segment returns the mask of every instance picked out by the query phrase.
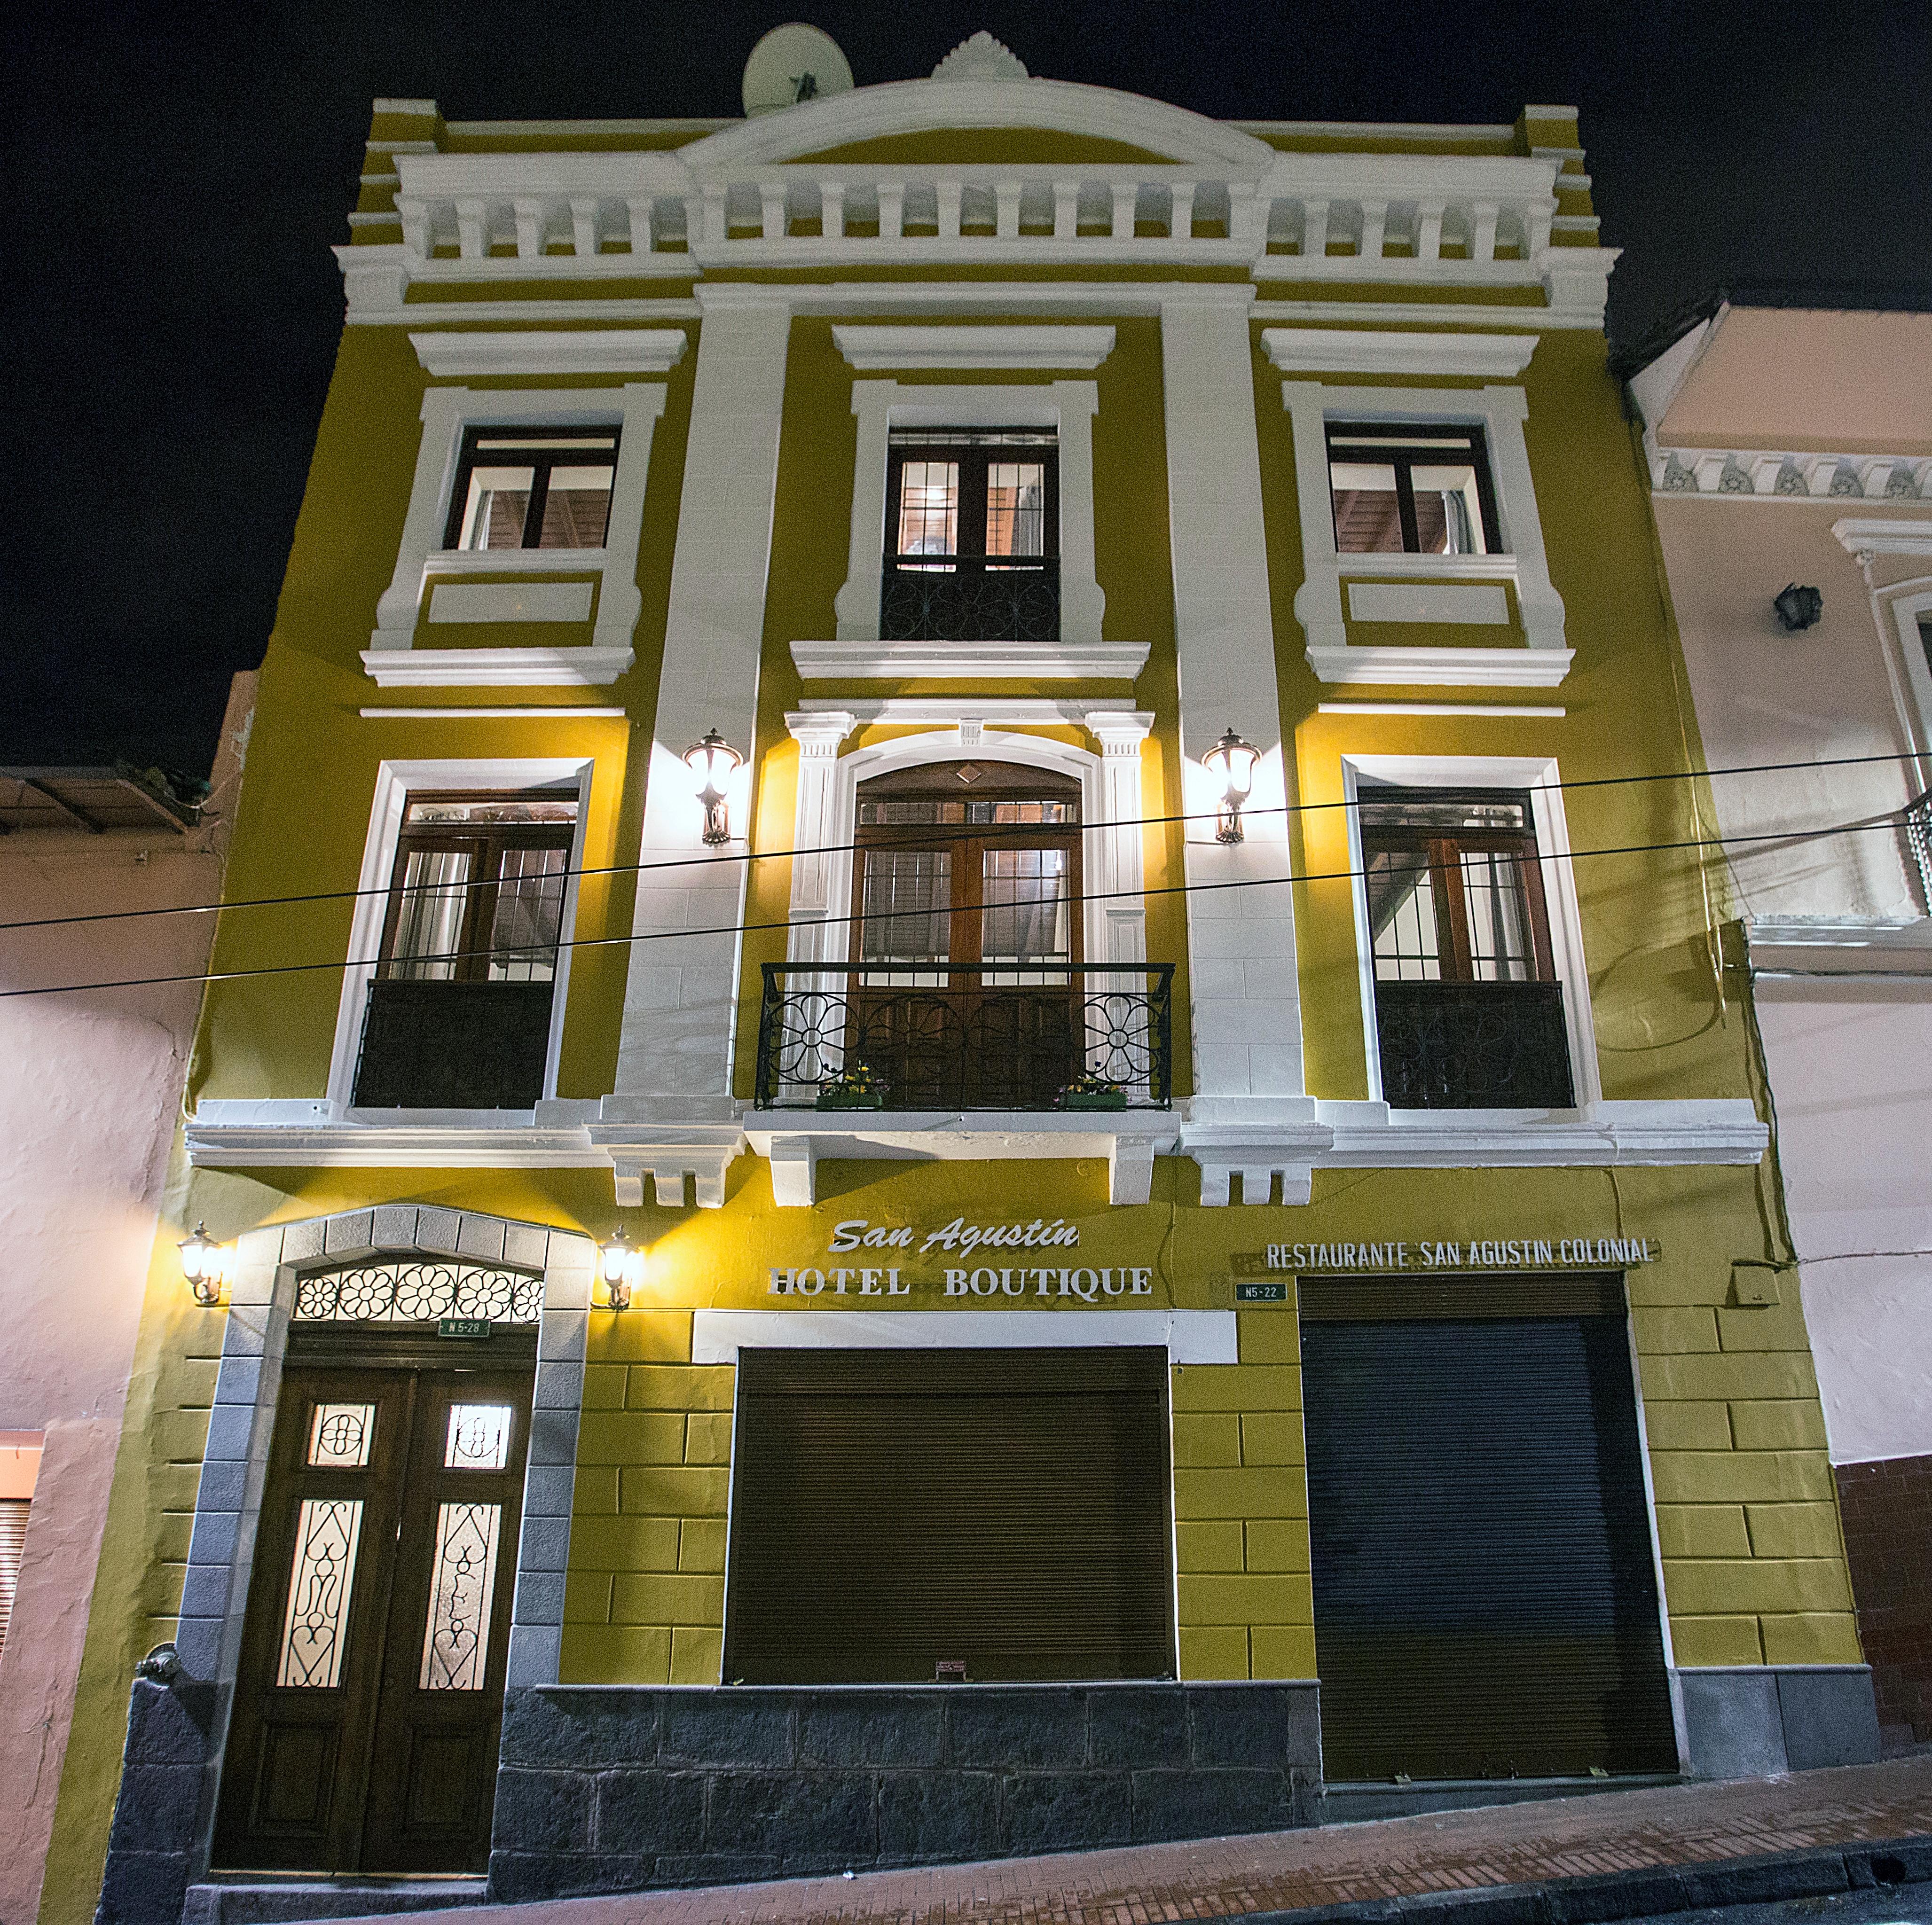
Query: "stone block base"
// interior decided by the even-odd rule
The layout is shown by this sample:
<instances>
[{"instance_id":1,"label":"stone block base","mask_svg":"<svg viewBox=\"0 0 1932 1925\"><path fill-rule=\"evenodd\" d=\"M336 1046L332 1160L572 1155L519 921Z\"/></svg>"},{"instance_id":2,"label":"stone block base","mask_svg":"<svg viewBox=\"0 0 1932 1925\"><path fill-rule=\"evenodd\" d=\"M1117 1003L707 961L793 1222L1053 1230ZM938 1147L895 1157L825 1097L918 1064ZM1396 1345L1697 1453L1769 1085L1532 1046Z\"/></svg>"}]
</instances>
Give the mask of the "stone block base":
<instances>
[{"instance_id":1,"label":"stone block base","mask_svg":"<svg viewBox=\"0 0 1932 1925\"><path fill-rule=\"evenodd\" d=\"M1870 1669L1864 1666L1690 1667L1678 1671L1688 1744L1689 1776L1728 1779L1768 1777L1784 1772L1875 1762L1880 1750Z\"/></svg>"},{"instance_id":2,"label":"stone block base","mask_svg":"<svg viewBox=\"0 0 1932 1925\"><path fill-rule=\"evenodd\" d=\"M508 1693L496 1791L489 1892L497 1903L984 1858L1283 1828L1313 1822L1321 1780L1317 1687L1313 1681L1262 1684L821 1688L529 1687Z\"/></svg>"}]
</instances>

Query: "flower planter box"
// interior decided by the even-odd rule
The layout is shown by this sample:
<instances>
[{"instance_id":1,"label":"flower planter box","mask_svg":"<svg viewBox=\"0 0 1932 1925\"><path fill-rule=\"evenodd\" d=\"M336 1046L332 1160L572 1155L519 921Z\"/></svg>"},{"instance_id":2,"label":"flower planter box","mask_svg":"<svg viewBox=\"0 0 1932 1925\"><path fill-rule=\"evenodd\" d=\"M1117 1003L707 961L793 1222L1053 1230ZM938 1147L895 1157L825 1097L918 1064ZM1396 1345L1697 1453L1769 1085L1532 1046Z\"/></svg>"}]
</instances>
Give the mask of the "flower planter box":
<instances>
[{"instance_id":1,"label":"flower planter box","mask_svg":"<svg viewBox=\"0 0 1932 1925\"><path fill-rule=\"evenodd\" d=\"M1065 1093L1058 1099L1058 1107L1065 1111L1120 1111L1126 1108L1126 1093L1124 1090Z\"/></svg>"},{"instance_id":2,"label":"flower planter box","mask_svg":"<svg viewBox=\"0 0 1932 1925\"><path fill-rule=\"evenodd\" d=\"M820 1111L844 1111L881 1110L884 1099L883 1092L862 1092L827 1090L819 1092L815 1100L815 1108Z\"/></svg>"}]
</instances>

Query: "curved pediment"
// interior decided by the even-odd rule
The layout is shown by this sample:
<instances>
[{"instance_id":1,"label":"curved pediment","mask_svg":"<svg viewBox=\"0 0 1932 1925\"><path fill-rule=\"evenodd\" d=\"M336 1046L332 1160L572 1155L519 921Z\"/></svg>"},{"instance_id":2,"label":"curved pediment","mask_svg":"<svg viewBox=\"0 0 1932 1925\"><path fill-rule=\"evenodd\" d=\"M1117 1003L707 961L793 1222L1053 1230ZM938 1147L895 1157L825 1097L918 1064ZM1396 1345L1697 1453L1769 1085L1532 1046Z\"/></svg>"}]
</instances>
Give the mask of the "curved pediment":
<instances>
[{"instance_id":1,"label":"curved pediment","mask_svg":"<svg viewBox=\"0 0 1932 1925\"><path fill-rule=\"evenodd\" d=\"M865 87L753 118L683 148L681 156L698 169L810 163L910 163L914 152L927 164L978 159L983 136L994 130L1046 158L1056 142L1066 142L1069 163L1170 164L1260 174L1274 158L1273 149L1239 130L1170 104L1104 87L1035 79L932 79ZM946 145L948 134L962 137L956 152Z\"/></svg>"}]
</instances>

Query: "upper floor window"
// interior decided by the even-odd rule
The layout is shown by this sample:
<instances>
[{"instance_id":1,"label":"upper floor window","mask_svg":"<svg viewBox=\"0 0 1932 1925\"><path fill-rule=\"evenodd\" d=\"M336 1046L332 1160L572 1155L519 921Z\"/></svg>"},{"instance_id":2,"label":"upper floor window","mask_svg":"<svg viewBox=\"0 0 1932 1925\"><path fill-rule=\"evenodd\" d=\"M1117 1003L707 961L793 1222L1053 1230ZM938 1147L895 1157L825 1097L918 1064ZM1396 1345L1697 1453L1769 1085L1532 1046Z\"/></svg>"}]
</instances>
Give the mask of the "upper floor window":
<instances>
[{"instance_id":1,"label":"upper floor window","mask_svg":"<svg viewBox=\"0 0 1932 1925\"><path fill-rule=\"evenodd\" d=\"M527 1109L542 1096L570 859L579 806L574 790L502 795L422 794L410 797L398 841L376 976L370 985L353 1100L360 1107Z\"/></svg>"},{"instance_id":2,"label":"upper floor window","mask_svg":"<svg viewBox=\"0 0 1932 1925\"><path fill-rule=\"evenodd\" d=\"M1468 555L1498 553L1502 547L1495 493L1483 432L1475 427L1387 422L1353 424L1330 421L1326 429L1331 499L1336 549L1341 553L1407 553Z\"/></svg>"},{"instance_id":3,"label":"upper floor window","mask_svg":"<svg viewBox=\"0 0 1932 1925\"><path fill-rule=\"evenodd\" d=\"M449 550L601 549L605 541L620 435L615 427L519 430L476 427L465 433L446 544Z\"/></svg>"},{"instance_id":4,"label":"upper floor window","mask_svg":"<svg viewBox=\"0 0 1932 1925\"><path fill-rule=\"evenodd\" d=\"M1363 791L1359 808L1366 907L1372 955L1378 1048L1384 1099L1398 1108L1567 1107L1574 1100L1562 987L1554 964L1530 799L1521 792L1380 788Z\"/></svg>"},{"instance_id":5,"label":"upper floor window","mask_svg":"<svg viewBox=\"0 0 1932 1925\"><path fill-rule=\"evenodd\" d=\"M1052 430L896 430L890 441L880 633L886 639L1056 640L1059 633L1058 449Z\"/></svg>"}]
</instances>

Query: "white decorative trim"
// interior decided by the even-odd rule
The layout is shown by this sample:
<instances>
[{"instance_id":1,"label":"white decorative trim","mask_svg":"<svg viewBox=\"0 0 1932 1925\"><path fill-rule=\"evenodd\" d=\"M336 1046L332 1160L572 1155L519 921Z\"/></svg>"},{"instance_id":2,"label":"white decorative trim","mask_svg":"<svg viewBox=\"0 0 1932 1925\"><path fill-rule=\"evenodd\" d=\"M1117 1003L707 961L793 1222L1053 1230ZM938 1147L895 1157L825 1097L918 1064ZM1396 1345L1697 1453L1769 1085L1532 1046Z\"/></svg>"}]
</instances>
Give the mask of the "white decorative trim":
<instances>
[{"instance_id":1,"label":"white decorative trim","mask_svg":"<svg viewBox=\"0 0 1932 1925\"><path fill-rule=\"evenodd\" d=\"M396 852L409 793L413 789L508 790L575 782L578 792L578 817L569 856L556 970L553 984L549 1036L542 1087L545 1097L554 1097L573 953L572 945L594 763L578 757L384 760L378 769L341 987L327 1091L331 1120L357 1117L350 1100L360 1048L368 989L378 960ZM448 1120L380 1112L386 1128Z\"/></svg>"},{"instance_id":2,"label":"white decorative trim","mask_svg":"<svg viewBox=\"0 0 1932 1925\"><path fill-rule=\"evenodd\" d=\"M1922 455L1694 448L1664 445L1648 428L1644 439L1654 494L1756 500L1845 499L1894 502L1904 507L1932 496L1932 461Z\"/></svg>"},{"instance_id":3,"label":"white decorative trim","mask_svg":"<svg viewBox=\"0 0 1932 1925\"><path fill-rule=\"evenodd\" d=\"M1439 685L1557 686L1574 656L1564 644L1564 607L1550 578L1523 430L1528 403L1522 388L1492 385L1474 390L1342 387L1293 378L1282 382L1283 405L1292 417L1305 576L1294 608L1307 638L1307 659L1322 681ZM1504 553L1487 556L1340 555L1335 544L1325 427L1329 418L1478 424L1484 430ZM1388 575L1441 582L1503 580L1514 586L1526 646L1523 649L1349 646L1340 595L1344 577Z\"/></svg>"},{"instance_id":4,"label":"white decorative trim","mask_svg":"<svg viewBox=\"0 0 1932 1925\"><path fill-rule=\"evenodd\" d=\"M590 619L596 585L588 581L548 582L443 581L432 584L426 619L430 623L560 622L581 623Z\"/></svg>"},{"instance_id":5,"label":"white decorative trim","mask_svg":"<svg viewBox=\"0 0 1932 1925\"><path fill-rule=\"evenodd\" d=\"M1112 326L1030 325L983 323L968 325L834 325L833 340L848 364L861 370L908 369L1096 370L1115 345L1115 329Z\"/></svg>"},{"instance_id":6,"label":"white decorative trim","mask_svg":"<svg viewBox=\"0 0 1932 1925\"><path fill-rule=\"evenodd\" d=\"M627 644L616 647L576 646L557 648L488 647L476 649L373 649L362 652L361 659L378 687L607 686L628 670L635 657Z\"/></svg>"},{"instance_id":7,"label":"white decorative trim","mask_svg":"<svg viewBox=\"0 0 1932 1925\"><path fill-rule=\"evenodd\" d=\"M1932 979L1932 921L1923 917L1910 922L1830 922L1766 917L1750 919L1745 925L1752 968L1756 977L1777 973L1801 976L1881 975Z\"/></svg>"},{"instance_id":8,"label":"white decorative trim","mask_svg":"<svg viewBox=\"0 0 1932 1925\"><path fill-rule=\"evenodd\" d=\"M542 1129L513 1119L530 1113L503 1113L514 1120L485 1127L346 1122L308 1126L272 1122L226 1123L208 1120L206 1112L216 1106L205 1103L185 1128L188 1159L193 1168L266 1167L385 1168L595 1168L608 1165L610 1159L592 1145L583 1129Z\"/></svg>"},{"instance_id":9,"label":"white decorative trim","mask_svg":"<svg viewBox=\"0 0 1932 1925\"><path fill-rule=\"evenodd\" d=\"M1932 779L1932 653L1929 653L1924 624L1932 623L1932 574L1872 587L1870 599L1906 740L1922 760L1918 776L1922 784ZM1932 557L1932 524L1922 524L1927 547L1918 552ZM1886 634L1884 616L1889 614L1892 632ZM1873 551L1856 551L1862 556Z\"/></svg>"},{"instance_id":10,"label":"white decorative trim","mask_svg":"<svg viewBox=\"0 0 1932 1925\"><path fill-rule=\"evenodd\" d=\"M1508 595L1503 586L1496 583L1408 582L1354 582L1348 584L1348 601L1350 619L1360 622L1435 623L1499 626L1508 622Z\"/></svg>"},{"instance_id":11,"label":"white decorative trim","mask_svg":"<svg viewBox=\"0 0 1932 1925\"><path fill-rule=\"evenodd\" d=\"M624 718L628 712L620 706L419 706L389 707L364 706L357 711L361 718L390 720L428 718L448 719L516 719L544 721Z\"/></svg>"},{"instance_id":12,"label":"white decorative trim","mask_svg":"<svg viewBox=\"0 0 1932 1925\"><path fill-rule=\"evenodd\" d=\"M643 1207L644 1178L650 1177L654 1201L659 1208L686 1207L685 1179L691 1178L697 1207L716 1210L724 1204L726 1171L746 1145L743 1134L734 1125L646 1126L601 1122L589 1125L586 1135L613 1166L615 1201L622 1207Z\"/></svg>"},{"instance_id":13,"label":"white decorative trim","mask_svg":"<svg viewBox=\"0 0 1932 1925\"><path fill-rule=\"evenodd\" d=\"M771 1165L775 1201L782 1208L806 1207L817 1202L817 1165L825 1159L938 1162L1106 1159L1109 1167L1108 1202L1114 1206L1142 1205L1150 1200L1154 1159L1174 1150L1180 1126L1172 1113L1153 1110L1108 1113L910 1111L842 1114L836 1120L808 1111L749 1111L743 1118L746 1140Z\"/></svg>"},{"instance_id":14,"label":"white decorative trim","mask_svg":"<svg viewBox=\"0 0 1932 1925\"><path fill-rule=\"evenodd\" d=\"M1275 1179L1280 1179L1280 1202L1284 1206L1305 1205L1311 1200L1312 1170L1332 1143L1332 1132L1318 1120L1318 1105L1308 1097L1278 1098L1268 1102L1210 1097L1197 1097L1190 1105L1180 1148L1197 1163L1201 1171L1201 1200L1203 1207L1226 1207L1232 1204L1233 1179L1240 1177L1244 1205L1267 1204L1273 1199Z\"/></svg>"},{"instance_id":15,"label":"white decorative trim","mask_svg":"<svg viewBox=\"0 0 1932 1925\"><path fill-rule=\"evenodd\" d=\"M786 715L787 726L801 746L792 847L821 853L794 858L788 960L842 969L848 955L853 866L848 851L855 837L859 783L877 775L976 754L1048 769L1082 783L1082 823L1090 830L1113 822L1138 825L1142 817L1139 748L1154 718L1126 703L1047 703L1027 698L939 698L814 705ZM1084 910L1083 953L1089 964L1144 962L1144 856L1138 827L1117 835L1088 835L1084 847L1092 871ZM938 731L902 736L840 754L839 746L860 720L951 724ZM1012 732L1020 727L1058 727L1081 721L1102 745L1099 756L1046 736ZM905 1123L902 1118L886 1127L926 1132L933 1123ZM1099 1136L1111 1132L1088 1120L1084 1126ZM979 733L976 745L962 739L968 727ZM984 726L987 718L1006 724L998 731Z\"/></svg>"},{"instance_id":16,"label":"white decorative trim","mask_svg":"<svg viewBox=\"0 0 1932 1925\"><path fill-rule=\"evenodd\" d=\"M858 424L848 577L834 600L840 641L877 641L879 638L890 433L894 427L1053 427L1058 445L1061 638L1075 643L1100 643L1106 600L1095 577L1091 421L1098 406L1098 385L1092 381L1058 380L1043 385L950 386L860 379L854 382L851 406Z\"/></svg>"},{"instance_id":17,"label":"white decorative trim","mask_svg":"<svg viewBox=\"0 0 1932 1925\"><path fill-rule=\"evenodd\" d=\"M1382 1102L1319 1102L1317 1114L1333 1132L1332 1147L1316 1160L1326 1168L1448 1168L1614 1166L1684 1167L1755 1165L1768 1147L1768 1132L1746 1098L1592 1102L1574 1111L1394 1111Z\"/></svg>"},{"instance_id":18,"label":"white decorative trim","mask_svg":"<svg viewBox=\"0 0 1932 1925\"><path fill-rule=\"evenodd\" d=\"M1030 77L1027 67L1006 45L982 28L955 46L934 68L931 76L933 80L955 84L970 81L1024 80Z\"/></svg>"},{"instance_id":19,"label":"white decorative trim","mask_svg":"<svg viewBox=\"0 0 1932 1925\"><path fill-rule=\"evenodd\" d=\"M1562 685L1574 660L1574 652L1567 649L1480 648L1449 646L1412 648L1344 644L1334 646L1310 645L1306 654L1317 676L1325 683L1382 685L1554 688Z\"/></svg>"},{"instance_id":20,"label":"white decorative trim","mask_svg":"<svg viewBox=\"0 0 1932 1925\"><path fill-rule=\"evenodd\" d=\"M1420 702L1318 702L1316 712L1322 715L1397 715L1541 719L1563 718L1568 712L1564 706Z\"/></svg>"},{"instance_id":21,"label":"white decorative trim","mask_svg":"<svg viewBox=\"0 0 1932 1925\"><path fill-rule=\"evenodd\" d=\"M682 328L546 331L413 332L409 336L421 364L432 376L632 373L664 375L682 357L687 343Z\"/></svg>"},{"instance_id":22,"label":"white decorative trim","mask_svg":"<svg viewBox=\"0 0 1932 1925\"><path fill-rule=\"evenodd\" d=\"M1335 372L1380 375L1463 376L1492 379L1515 379L1527 369L1537 345L1536 335L1391 331L1275 326L1262 330L1263 349L1275 367L1289 373Z\"/></svg>"},{"instance_id":23,"label":"white decorative trim","mask_svg":"<svg viewBox=\"0 0 1932 1925\"><path fill-rule=\"evenodd\" d=\"M1495 788L1529 792L1556 979L1562 984L1576 1106L1584 1111L1602 1101L1589 981L1558 763L1552 757L1409 757L1344 754L1342 760L1350 866L1357 878L1352 887L1368 1085L1372 1101L1381 1102L1382 1093L1376 1024L1373 949L1361 877L1365 869L1356 800L1376 783L1416 787Z\"/></svg>"},{"instance_id":24,"label":"white decorative trim","mask_svg":"<svg viewBox=\"0 0 1932 1925\"><path fill-rule=\"evenodd\" d=\"M1157 1347L1168 1350L1171 1364L1238 1363L1237 1315L1232 1311L1152 1309L1000 1310L964 1309L938 1312L835 1309L795 1312L699 1309L693 1312L692 1354L694 1364L736 1363L740 1348L915 1349Z\"/></svg>"},{"instance_id":25,"label":"white decorative trim","mask_svg":"<svg viewBox=\"0 0 1932 1925\"><path fill-rule=\"evenodd\" d=\"M370 657L441 656L442 667L426 670L418 680L430 685L456 685L466 679L482 685L613 679L629 666L642 598L635 575L653 430L666 405L663 383L628 383L609 389L496 391L432 387L424 394L417 464L394 572L377 605L377 625L362 659L380 686L408 685L407 670L393 658L376 664ZM442 548L464 429L471 424L598 426L615 423L622 429L604 548L599 550L514 550L453 563ZM424 595L436 574L484 573L492 568L508 577L568 568L596 575L600 583L596 625L587 651L522 650L415 651L413 643ZM580 655L582 674L560 674L563 656Z\"/></svg>"},{"instance_id":26,"label":"white decorative trim","mask_svg":"<svg viewBox=\"0 0 1932 1925\"><path fill-rule=\"evenodd\" d=\"M826 718L845 712L852 722L900 727L935 724L954 728L968 723L995 723L1016 727L1048 727L1090 724L1095 717L1126 717L1137 714L1132 697L1066 698L959 695L866 699L804 697L800 713L806 718Z\"/></svg>"},{"instance_id":27,"label":"white decorative trim","mask_svg":"<svg viewBox=\"0 0 1932 1925\"><path fill-rule=\"evenodd\" d=\"M795 665L804 680L954 679L1112 679L1132 681L1138 678L1150 652L1148 643L1121 641L1033 643L1016 641L963 642L794 640L789 646Z\"/></svg>"},{"instance_id":28,"label":"white decorative trim","mask_svg":"<svg viewBox=\"0 0 1932 1925\"><path fill-rule=\"evenodd\" d=\"M1831 532L1842 547L1855 556L1862 554L1932 557L1932 521L1883 519L1846 519L1833 523Z\"/></svg>"}]
</instances>

